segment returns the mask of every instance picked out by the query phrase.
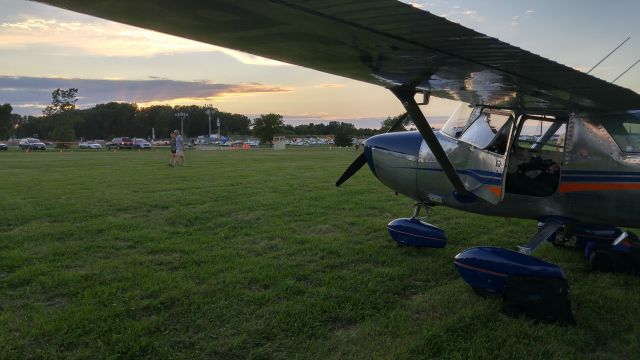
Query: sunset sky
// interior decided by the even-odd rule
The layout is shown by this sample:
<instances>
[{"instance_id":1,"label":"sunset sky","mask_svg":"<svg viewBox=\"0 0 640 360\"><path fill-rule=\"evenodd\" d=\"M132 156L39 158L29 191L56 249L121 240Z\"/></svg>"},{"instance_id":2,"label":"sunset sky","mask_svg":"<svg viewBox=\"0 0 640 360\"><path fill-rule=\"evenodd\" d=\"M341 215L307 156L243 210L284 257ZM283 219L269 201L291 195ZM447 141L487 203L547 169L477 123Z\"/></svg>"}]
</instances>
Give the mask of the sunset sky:
<instances>
[{"instance_id":1,"label":"sunset sky","mask_svg":"<svg viewBox=\"0 0 640 360\"><path fill-rule=\"evenodd\" d=\"M382 88L213 46L135 28L23 0L0 0L0 95L0 103L11 103L15 112L22 114L39 114L50 98L53 88L79 87L79 106L85 107L110 101L135 102L142 106L154 104L212 104L222 110L253 116L270 112L282 114L289 123L337 120L353 122L359 127L378 127L381 119L402 113L402 107L388 91ZM586 71L629 35L632 39L594 72L594 76L611 81L640 57L640 27L636 18L640 12L640 2L624 0L601 1L583 0L554 1L550 0L522 1L433 0L405 2L569 66ZM434 99L426 115L441 117L448 115L455 103ZM616 83L640 93L640 65Z\"/></svg>"}]
</instances>

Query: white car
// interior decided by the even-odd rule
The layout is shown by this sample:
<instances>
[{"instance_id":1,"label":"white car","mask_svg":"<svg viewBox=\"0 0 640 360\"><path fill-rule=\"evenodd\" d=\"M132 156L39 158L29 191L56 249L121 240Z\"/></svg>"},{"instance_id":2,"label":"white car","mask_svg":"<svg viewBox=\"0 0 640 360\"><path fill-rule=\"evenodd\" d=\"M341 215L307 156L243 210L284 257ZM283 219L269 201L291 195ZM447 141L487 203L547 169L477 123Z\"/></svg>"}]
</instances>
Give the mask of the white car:
<instances>
[{"instance_id":1,"label":"white car","mask_svg":"<svg viewBox=\"0 0 640 360\"><path fill-rule=\"evenodd\" d=\"M134 144L134 148L141 149L151 149L151 145L147 140L139 138L134 138L133 140Z\"/></svg>"},{"instance_id":2,"label":"white car","mask_svg":"<svg viewBox=\"0 0 640 360\"><path fill-rule=\"evenodd\" d=\"M82 149L102 149L102 145L96 142L90 141L86 142L81 142L78 146Z\"/></svg>"}]
</instances>

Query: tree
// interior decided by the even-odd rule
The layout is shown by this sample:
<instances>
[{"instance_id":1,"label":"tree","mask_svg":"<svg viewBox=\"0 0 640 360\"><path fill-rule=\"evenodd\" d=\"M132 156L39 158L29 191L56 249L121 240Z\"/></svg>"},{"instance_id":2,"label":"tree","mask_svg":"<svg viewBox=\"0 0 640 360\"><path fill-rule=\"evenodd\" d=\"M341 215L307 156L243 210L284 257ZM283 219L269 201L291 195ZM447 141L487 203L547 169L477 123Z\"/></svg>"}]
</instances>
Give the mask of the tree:
<instances>
[{"instance_id":1,"label":"tree","mask_svg":"<svg viewBox=\"0 0 640 360\"><path fill-rule=\"evenodd\" d=\"M71 88L64 90L58 88L52 92L52 103L43 110L43 114L46 116L68 112L75 110L77 99L76 95L79 90L75 88Z\"/></svg>"},{"instance_id":2,"label":"tree","mask_svg":"<svg viewBox=\"0 0 640 360\"><path fill-rule=\"evenodd\" d=\"M35 135L46 137L45 125L45 121L41 120L44 118L33 116L26 116L18 118L17 120L15 132L15 136L19 138L30 137L36 137Z\"/></svg>"},{"instance_id":3,"label":"tree","mask_svg":"<svg viewBox=\"0 0 640 360\"><path fill-rule=\"evenodd\" d=\"M349 123L339 123L335 131L335 135L334 140L335 145L339 147L348 147L353 145L353 135L355 134L356 130L354 125Z\"/></svg>"},{"instance_id":4,"label":"tree","mask_svg":"<svg viewBox=\"0 0 640 360\"><path fill-rule=\"evenodd\" d=\"M405 114L401 114L394 117L389 117L385 120L382 122L382 126L380 130L383 133L388 131L401 117L405 116ZM397 130L398 131L406 131L406 126L408 126L412 124L412 120L408 115Z\"/></svg>"},{"instance_id":5,"label":"tree","mask_svg":"<svg viewBox=\"0 0 640 360\"><path fill-rule=\"evenodd\" d=\"M43 113L52 127L49 136L58 141L72 141L75 137L75 130L76 124L80 122L81 118L74 113L77 100L76 95L79 89L71 88L64 90L58 88L52 92L52 103L43 110Z\"/></svg>"},{"instance_id":6,"label":"tree","mask_svg":"<svg viewBox=\"0 0 640 360\"><path fill-rule=\"evenodd\" d=\"M12 114L11 114L13 109L9 103L0 106L0 139L7 138L11 135L11 131L13 127Z\"/></svg>"},{"instance_id":7,"label":"tree","mask_svg":"<svg viewBox=\"0 0 640 360\"><path fill-rule=\"evenodd\" d=\"M139 119L135 119L137 108L135 104L112 102L105 104L99 104L92 108L76 111L83 121L75 128L77 136L81 136L87 139L109 139L118 136L125 136L146 137L151 134L151 126L146 127L143 121L134 121Z\"/></svg>"},{"instance_id":8,"label":"tree","mask_svg":"<svg viewBox=\"0 0 640 360\"><path fill-rule=\"evenodd\" d=\"M253 131L254 135L264 142L267 142L271 145L273 145L273 139L274 135L281 131L281 128L285 126L281 115L271 113L266 115L261 115L260 117L253 120Z\"/></svg>"},{"instance_id":9,"label":"tree","mask_svg":"<svg viewBox=\"0 0 640 360\"><path fill-rule=\"evenodd\" d=\"M52 125L52 129L50 133L49 132L49 137L55 140L67 142L69 141L73 141L75 137L74 121L79 117L71 114L60 113L62 114L55 114L50 116L49 119ZM57 147L66 147L62 145Z\"/></svg>"}]
</instances>

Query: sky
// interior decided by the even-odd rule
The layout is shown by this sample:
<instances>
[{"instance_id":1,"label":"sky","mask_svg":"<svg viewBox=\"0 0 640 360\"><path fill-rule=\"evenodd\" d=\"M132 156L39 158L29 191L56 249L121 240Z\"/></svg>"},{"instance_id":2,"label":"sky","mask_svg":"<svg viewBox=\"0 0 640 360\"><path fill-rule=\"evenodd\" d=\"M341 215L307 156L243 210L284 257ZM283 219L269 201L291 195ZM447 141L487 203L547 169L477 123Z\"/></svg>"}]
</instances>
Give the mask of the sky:
<instances>
[{"instance_id":1,"label":"sky","mask_svg":"<svg viewBox=\"0 0 640 360\"><path fill-rule=\"evenodd\" d=\"M358 127L377 127L384 118L404 112L399 102L384 88L201 43L140 29L23 0L0 0L0 103L10 103L18 114L39 114L50 100L52 89L73 87L80 88L78 106L86 107L111 101L135 102L141 106L160 104L180 105L193 104L198 105L211 104L223 111L238 113L253 117L271 112L282 114L288 123L326 122L334 120L352 122ZM538 0L534 1L500 0L443 0L415 1L404 2L579 70L587 71L628 36L632 39L594 71L593 75L611 81L640 58L640 28L637 24L637 16L640 12L640 1L630 0ZM440 123L457 105L447 100L433 99L425 111L427 116ZM618 85L640 92L640 64L618 81Z\"/></svg>"}]
</instances>

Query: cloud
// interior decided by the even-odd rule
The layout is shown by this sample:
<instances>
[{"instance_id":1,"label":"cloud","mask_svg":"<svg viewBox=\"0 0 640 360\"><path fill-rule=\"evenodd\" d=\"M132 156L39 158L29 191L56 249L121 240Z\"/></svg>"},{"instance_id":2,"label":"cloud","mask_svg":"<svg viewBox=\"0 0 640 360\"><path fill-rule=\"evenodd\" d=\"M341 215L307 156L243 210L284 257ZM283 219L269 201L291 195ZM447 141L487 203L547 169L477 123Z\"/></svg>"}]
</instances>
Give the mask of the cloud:
<instances>
[{"instance_id":1,"label":"cloud","mask_svg":"<svg viewBox=\"0 0 640 360\"><path fill-rule=\"evenodd\" d=\"M513 26L517 26L519 25L521 20L527 19L535 13L535 11L530 9L525 11L525 12L521 14L515 15L511 18L511 22L510 25Z\"/></svg>"},{"instance_id":2,"label":"cloud","mask_svg":"<svg viewBox=\"0 0 640 360\"><path fill-rule=\"evenodd\" d=\"M272 66L280 66L288 64L238 51L223 48L152 31L121 24L101 20L87 21L61 21L54 19L28 18L20 21L0 23L0 49L10 49L43 46L55 46L75 52L80 51L90 55L117 57L149 57L153 56L180 53L219 52L226 54L245 64Z\"/></svg>"},{"instance_id":3,"label":"cloud","mask_svg":"<svg viewBox=\"0 0 640 360\"><path fill-rule=\"evenodd\" d=\"M482 23L486 22L486 17L478 14L477 10L465 9L464 10L461 6L457 5L452 7L452 9L444 13L438 14L440 16L446 18L451 21L462 23L473 22L478 23Z\"/></svg>"},{"instance_id":4,"label":"cloud","mask_svg":"<svg viewBox=\"0 0 640 360\"><path fill-rule=\"evenodd\" d=\"M189 82L162 79L148 80L117 80L20 77L0 76L0 103L11 103L18 113L29 114L37 114L41 108L50 102L52 91L58 88L78 88L78 107L88 107L100 103L112 101L135 102L142 106L157 104L182 104L216 100L226 97L253 94L279 93L292 91L292 89L283 87L265 85L257 83L225 84L219 84L206 81Z\"/></svg>"},{"instance_id":5,"label":"cloud","mask_svg":"<svg viewBox=\"0 0 640 360\"><path fill-rule=\"evenodd\" d=\"M315 85L314 88L325 89L331 89L342 88L346 85L342 84L328 83L327 84L323 84Z\"/></svg>"}]
</instances>

